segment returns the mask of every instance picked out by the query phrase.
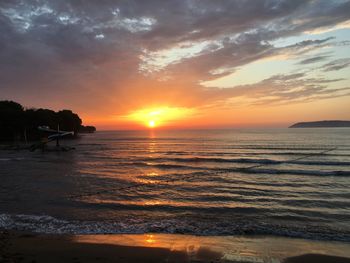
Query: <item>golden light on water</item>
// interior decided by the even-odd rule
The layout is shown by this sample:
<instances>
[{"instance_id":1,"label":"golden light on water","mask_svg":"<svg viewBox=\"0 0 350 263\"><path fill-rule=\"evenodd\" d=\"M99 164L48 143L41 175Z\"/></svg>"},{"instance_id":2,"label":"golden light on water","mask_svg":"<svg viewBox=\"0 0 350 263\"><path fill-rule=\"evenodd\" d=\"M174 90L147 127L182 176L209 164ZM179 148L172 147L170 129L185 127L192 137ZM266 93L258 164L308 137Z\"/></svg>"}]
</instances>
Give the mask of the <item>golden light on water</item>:
<instances>
[{"instance_id":1,"label":"golden light on water","mask_svg":"<svg viewBox=\"0 0 350 263\"><path fill-rule=\"evenodd\" d=\"M187 108L175 107L160 107L158 108L152 108L137 110L126 116L128 120L139 123L147 127L152 128L160 127L166 125L170 125L177 121L185 118L191 114L193 110Z\"/></svg>"},{"instance_id":2,"label":"golden light on water","mask_svg":"<svg viewBox=\"0 0 350 263\"><path fill-rule=\"evenodd\" d=\"M146 241L148 243L154 243L157 241L155 240L153 235L147 235L146 238L145 242Z\"/></svg>"}]
</instances>

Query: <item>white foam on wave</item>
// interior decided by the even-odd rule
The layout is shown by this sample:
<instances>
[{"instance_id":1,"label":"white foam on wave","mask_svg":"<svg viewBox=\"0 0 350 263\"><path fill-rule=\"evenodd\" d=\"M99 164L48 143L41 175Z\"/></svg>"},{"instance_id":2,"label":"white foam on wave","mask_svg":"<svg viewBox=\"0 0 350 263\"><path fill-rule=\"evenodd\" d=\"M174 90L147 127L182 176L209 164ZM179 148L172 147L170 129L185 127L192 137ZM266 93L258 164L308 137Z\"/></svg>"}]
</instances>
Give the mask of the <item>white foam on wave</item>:
<instances>
[{"instance_id":1,"label":"white foam on wave","mask_svg":"<svg viewBox=\"0 0 350 263\"><path fill-rule=\"evenodd\" d=\"M0 161L5 161L3 162L8 161L19 161L27 159L23 157L18 157L16 158L0 158Z\"/></svg>"},{"instance_id":2,"label":"white foam on wave","mask_svg":"<svg viewBox=\"0 0 350 263\"><path fill-rule=\"evenodd\" d=\"M55 234L141 234L148 233L189 234L209 236L214 235L228 236L233 235L270 235L303 238L321 240L329 240L350 242L350 231L334 231L337 229L330 229L318 226L300 227L296 225L290 225L274 224L267 222L261 222L257 223L252 221L240 221L218 222L214 224L212 220L204 221L200 221L196 219L180 218L175 218L147 221L141 218L130 218L119 221L82 221L74 220L70 221L66 220L58 219L48 215L22 215L0 214L0 228L9 230L28 231L36 233Z\"/></svg>"}]
</instances>

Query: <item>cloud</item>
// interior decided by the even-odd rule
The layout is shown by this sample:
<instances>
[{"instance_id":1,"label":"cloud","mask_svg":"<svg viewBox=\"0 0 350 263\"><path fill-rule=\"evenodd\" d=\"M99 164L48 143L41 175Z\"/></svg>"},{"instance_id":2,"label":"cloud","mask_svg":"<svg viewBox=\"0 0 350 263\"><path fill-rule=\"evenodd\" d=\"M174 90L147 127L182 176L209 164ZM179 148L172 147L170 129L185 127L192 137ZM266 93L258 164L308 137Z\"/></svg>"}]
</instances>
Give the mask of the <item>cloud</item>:
<instances>
[{"instance_id":1,"label":"cloud","mask_svg":"<svg viewBox=\"0 0 350 263\"><path fill-rule=\"evenodd\" d=\"M304 59L297 64L305 65L310 64L311 64L323 61L329 58L331 56L322 55L320 56L313 57L305 59Z\"/></svg>"},{"instance_id":2,"label":"cloud","mask_svg":"<svg viewBox=\"0 0 350 263\"><path fill-rule=\"evenodd\" d=\"M344 27L350 19L350 1L296 0L237 1L225 0L212 1L208 0L167 1L163 0L136 1L88 0L84 1L24 0L0 1L0 91L3 98L17 99L31 106L54 103L56 107L77 107L93 115L97 108L100 115L123 114L132 108L142 107L147 104L173 104L177 106L197 107L238 96L245 96L267 104L266 93L277 98L269 101L310 98L318 98L322 96L338 96L343 90L332 91L327 88L327 83L318 83L307 76L283 75L290 80L277 75L251 86L241 86L223 90L205 87L200 83L232 74L249 63L275 58L286 59L293 58L304 59L299 63L303 65L324 61L329 57L318 55L305 59L305 55L333 45L348 45L347 41L338 41L332 37L306 40L278 47L272 44L275 40L328 28ZM342 59L325 64L322 69L325 73L349 66L349 61Z\"/></svg>"},{"instance_id":3,"label":"cloud","mask_svg":"<svg viewBox=\"0 0 350 263\"><path fill-rule=\"evenodd\" d=\"M327 86L329 84L344 81L344 79L307 78L306 73L293 73L295 74L280 75L276 75L253 84L237 86L230 88L213 88L207 91L208 92L207 96L212 98L214 97L218 100L225 100L225 98L229 98L238 97L247 104L252 105L281 105L322 99L336 97L348 96L350 93L350 87L338 88L331 88Z\"/></svg>"},{"instance_id":4,"label":"cloud","mask_svg":"<svg viewBox=\"0 0 350 263\"><path fill-rule=\"evenodd\" d=\"M197 57L204 53L209 52L214 52L222 48L221 42L207 41L197 42L183 43L180 45L173 47L169 49L150 52L146 50L143 55L140 56L142 62L140 65L140 71L149 72L158 71L170 65L179 63L185 59Z\"/></svg>"},{"instance_id":5,"label":"cloud","mask_svg":"<svg viewBox=\"0 0 350 263\"><path fill-rule=\"evenodd\" d=\"M350 66L350 58L342 58L344 59L340 59L334 60L326 64L325 64L321 67L324 72L335 71L337 71L346 68Z\"/></svg>"}]
</instances>

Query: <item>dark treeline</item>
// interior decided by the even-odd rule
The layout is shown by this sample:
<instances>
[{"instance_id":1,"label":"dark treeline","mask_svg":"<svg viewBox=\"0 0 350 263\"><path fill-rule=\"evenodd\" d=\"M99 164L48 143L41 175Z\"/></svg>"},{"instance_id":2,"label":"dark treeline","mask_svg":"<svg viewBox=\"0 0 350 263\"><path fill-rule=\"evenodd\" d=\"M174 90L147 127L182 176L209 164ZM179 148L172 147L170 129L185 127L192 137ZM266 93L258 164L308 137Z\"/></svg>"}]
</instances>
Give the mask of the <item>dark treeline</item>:
<instances>
[{"instance_id":1,"label":"dark treeline","mask_svg":"<svg viewBox=\"0 0 350 263\"><path fill-rule=\"evenodd\" d=\"M96 131L96 128L93 126L85 126L81 125L79 129L79 133L92 133Z\"/></svg>"},{"instance_id":2,"label":"dark treeline","mask_svg":"<svg viewBox=\"0 0 350 263\"><path fill-rule=\"evenodd\" d=\"M24 109L24 107L18 103L11 101L0 101L0 140L5 141L35 140L39 139L44 135L38 130L38 126L47 126L53 129L57 129L59 124L59 130L70 131L74 131L75 136L80 132L94 132L96 129L92 126L83 126L82 121L78 115L69 110L62 110L57 112L47 109Z\"/></svg>"}]
</instances>

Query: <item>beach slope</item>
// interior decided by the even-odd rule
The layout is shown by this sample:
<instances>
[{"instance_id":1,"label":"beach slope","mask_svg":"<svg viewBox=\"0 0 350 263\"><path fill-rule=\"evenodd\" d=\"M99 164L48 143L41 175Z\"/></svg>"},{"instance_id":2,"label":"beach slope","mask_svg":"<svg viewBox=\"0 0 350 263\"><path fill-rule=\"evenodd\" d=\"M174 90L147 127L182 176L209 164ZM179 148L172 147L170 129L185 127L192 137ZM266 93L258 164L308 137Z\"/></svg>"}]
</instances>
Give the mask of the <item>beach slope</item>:
<instances>
[{"instance_id":1,"label":"beach slope","mask_svg":"<svg viewBox=\"0 0 350 263\"><path fill-rule=\"evenodd\" d=\"M87 263L116 262L214 262L253 262L314 263L350 263L350 258L344 256L347 250L347 244L334 244L320 243L313 241L298 240L281 238L210 237L203 237L184 235L151 234L131 235L85 235L81 236L69 235L43 235L2 231L0 238L0 262L29 262L33 263L50 262L56 263L61 262L74 263L89 262ZM305 251L320 251L336 255L336 256L312 253L305 253ZM304 246L304 250L299 248Z\"/></svg>"}]
</instances>

